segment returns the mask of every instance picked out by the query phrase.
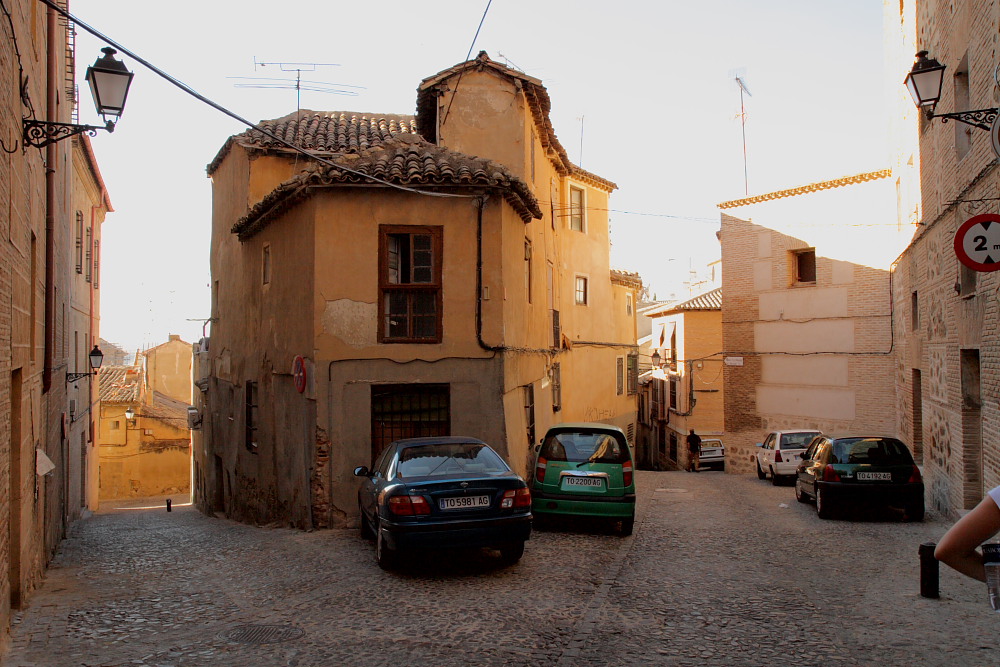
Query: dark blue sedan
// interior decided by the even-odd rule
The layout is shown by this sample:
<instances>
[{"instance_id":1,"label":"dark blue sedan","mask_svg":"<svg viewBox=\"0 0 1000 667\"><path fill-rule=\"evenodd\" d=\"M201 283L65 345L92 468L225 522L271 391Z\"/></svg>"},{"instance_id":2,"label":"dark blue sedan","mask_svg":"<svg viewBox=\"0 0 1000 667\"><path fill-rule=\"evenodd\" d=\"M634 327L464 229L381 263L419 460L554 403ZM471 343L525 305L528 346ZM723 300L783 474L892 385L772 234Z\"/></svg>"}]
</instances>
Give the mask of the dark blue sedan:
<instances>
[{"instance_id":1,"label":"dark blue sedan","mask_svg":"<svg viewBox=\"0 0 1000 667\"><path fill-rule=\"evenodd\" d=\"M371 470L364 466L354 469L354 475L365 478L358 493L362 534L376 539L376 560L383 569L391 568L404 550L489 547L499 550L503 560L511 564L519 560L531 531L531 495L524 480L510 469L501 457L483 441L467 437L450 436L406 439L393 442L382 451Z\"/></svg>"}]
</instances>

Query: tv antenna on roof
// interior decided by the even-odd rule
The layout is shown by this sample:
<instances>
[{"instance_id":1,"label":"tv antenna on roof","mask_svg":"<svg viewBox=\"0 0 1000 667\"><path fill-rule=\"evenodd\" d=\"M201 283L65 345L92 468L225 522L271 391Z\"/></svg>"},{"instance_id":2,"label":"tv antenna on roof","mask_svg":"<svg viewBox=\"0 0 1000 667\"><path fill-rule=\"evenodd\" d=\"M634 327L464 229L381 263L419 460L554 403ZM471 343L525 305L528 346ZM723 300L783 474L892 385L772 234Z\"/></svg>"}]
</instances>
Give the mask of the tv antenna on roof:
<instances>
[{"instance_id":1,"label":"tv antenna on roof","mask_svg":"<svg viewBox=\"0 0 1000 667\"><path fill-rule=\"evenodd\" d=\"M336 63L288 62L270 62L258 61L254 56L254 70L270 66L276 67L282 72L295 72L295 78L251 77L227 77L233 79L245 81L245 83L235 83L234 88L280 89L296 91L296 119L301 109L301 91L305 91L352 96L357 96L366 87L343 84L334 84L320 81L302 80L301 76L302 72L314 72L321 67L330 67L341 66ZM296 136L299 128L296 127Z\"/></svg>"},{"instance_id":2,"label":"tv antenna on roof","mask_svg":"<svg viewBox=\"0 0 1000 667\"><path fill-rule=\"evenodd\" d=\"M734 78L740 90L741 108L739 116L741 120L743 148L745 191L746 195L749 196L748 179L746 135L745 129L746 121L745 101L744 93L748 96L752 96L744 79L745 74L745 70L740 70L735 74Z\"/></svg>"}]
</instances>

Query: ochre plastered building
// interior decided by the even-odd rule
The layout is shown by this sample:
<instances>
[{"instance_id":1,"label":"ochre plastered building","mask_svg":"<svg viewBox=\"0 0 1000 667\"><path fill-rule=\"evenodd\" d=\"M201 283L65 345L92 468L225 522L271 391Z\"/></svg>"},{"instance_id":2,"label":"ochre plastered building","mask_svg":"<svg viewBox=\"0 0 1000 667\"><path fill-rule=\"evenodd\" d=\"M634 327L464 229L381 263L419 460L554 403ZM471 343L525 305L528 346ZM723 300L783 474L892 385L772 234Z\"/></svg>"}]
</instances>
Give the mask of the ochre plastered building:
<instances>
[{"instance_id":1,"label":"ochre plastered building","mask_svg":"<svg viewBox=\"0 0 1000 667\"><path fill-rule=\"evenodd\" d=\"M191 403L192 381L192 345L171 334L168 341L137 355L135 363L131 366L109 367L102 371L101 395L100 448L100 499L105 500L187 494L190 490L191 468L191 438L187 423L187 408Z\"/></svg>"},{"instance_id":2,"label":"ochre plastered building","mask_svg":"<svg viewBox=\"0 0 1000 667\"><path fill-rule=\"evenodd\" d=\"M996 308L1000 279L998 272L976 272L962 265L956 254L953 241L960 226L974 215L1000 213L1000 171L991 142L991 132L956 121L929 120L916 111L907 95L909 129L919 137L919 151L908 150L909 159L919 166L921 199L900 214L917 213L916 233L894 270L895 383L898 398L897 429L922 449L928 507L953 517L975 506L989 489L1000 484L1000 363L1000 318ZM916 51L923 51L946 67L938 113L997 108L1000 93L995 78L1000 56L996 50L1000 2L976 0L960 3L915 2L902 4L888 3L887 13L896 19L887 24L899 81L909 72ZM896 148L906 156L905 143Z\"/></svg>"},{"instance_id":3,"label":"ochre plastered building","mask_svg":"<svg viewBox=\"0 0 1000 667\"><path fill-rule=\"evenodd\" d=\"M99 341L102 225L108 212L114 211L88 136L80 135L73 139L73 158L74 168L72 229L69 236L71 293L66 322L65 341L72 351L69 355L70 372L89 372L89 353ZM98 509L98 451L95 438L100 411L99 406L99 374L85 377L68 385L69 406L67 421L68 460L78 464L68 468L66 511L70 521L80 518L83 509L94 510Z\"/></svg>"},{"instance_id":4,"label":"ochre plastered building","mask_svg":"<svg viewBox=\"0 0 1000 667\"><path fill-rule=\"evenodd\" d=\"M208 354L201 436L204 446L195 455L196 496L203 509L247 521L279 521L303 527L343 526L357 513L355 466L366 465L392 439L417 435L464 434L484 439L498 449L522 475L527 472L531 447L550 424L563 421L601 420L634 433L636 380L635 299L641 284L637 276L610 270L607 199L616 185L571 163L550 125L548 94L540 81L481 55L421 82L415 115L301 111L261 126L336 163L332 168L294 153L257 130L231 137L209 166L214 195L212 248L213 306L210 340L198 347Z\"/></svg>"},{"instance_id":5,"label":"ochre plastered building","mask_svg":"<svg viewBox=\"0 0 1000 667\"><path fill-rule=\"evenodd\" d=\"M724 434L724 404L722 316L722 288L718 287L679 303L668 303L658 308L647 308L644 315L652 319L652 332L647 353L650 359L655 352L659 358L659 366L641 375L640 422L645 425L647 438L639 453L640 465L659 470L686 468L689 454L684 440L692 427L703 438L721 438Z\"/></svg>"}]
</instances>

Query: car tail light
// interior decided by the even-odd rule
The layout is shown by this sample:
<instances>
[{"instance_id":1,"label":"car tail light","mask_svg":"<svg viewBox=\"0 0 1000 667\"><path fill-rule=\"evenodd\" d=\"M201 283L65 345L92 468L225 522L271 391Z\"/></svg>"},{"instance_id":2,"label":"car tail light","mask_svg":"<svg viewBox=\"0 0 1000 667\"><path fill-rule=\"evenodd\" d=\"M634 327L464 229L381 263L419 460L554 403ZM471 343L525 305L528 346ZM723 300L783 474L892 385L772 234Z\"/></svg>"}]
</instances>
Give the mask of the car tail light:
<instances>
[{"instance_id":1,"label":"car tail light","mask_svg":"<svg viewBox=\"0 0 1000 667\"><path fill-rule=\"evenodd\" d=\"M776 463L783 462L782 456L780 450L775 450L774 461Z\"/></svg>"},{"instance_id":2,"label":"car tail light","mask_svg":"<svg viewBox=\"0 0 1000 667\"><path fill-rule=\"evenodd\" d=\"M407 516L418 515L425 515L430 514L430 506L425 497L418 495L401 495L389 497L389 508L390 512L396 515L403 515Z\"/></svg>"},{"instance_id":3,"label":"car tail light","mask_svg":"<svg viewBox=\"0 0 1000 667\"><path fill-rule=\"evenodd\" d=\"M547 464L547 460L540 456L537 460L535 472L535 477L538 482L544 482L546 472Z\"/></svg>"},{"instance_id":4,"label":"car tail light","mask_svg":"<svg viewBox=\"0 0 1000 667\"><path fill-rule=\"evenodd\" d=\"M827 482L840 482L841 478L838 472L829 465L824 467L823 476L823 480Z\"/></svg>"},{"instance_id":5,"label":"car tail light","mask_svg":"<svg viewBox=\"0 0 1000 667\"><path fill-rule=\"evenodd\" d=\"M631 485L633 480L633 468L631 462L625 462L622 466L623 478L623 482L626 487Z\"/></svg>"},{"instance_id":6,"label":"car tail light","mask_svg":"<svg viewBox=\"0 0 1000 667\"><path fill-rule=\"evenodd\" d=\"M525 488L521 488L516 490L508 490L504 492L503 498L501 504L501 508L510 508L531 507L531 495L529 489Z\"/></svg>"},{"instance_id":7,"label":"car tail light","mask_svg":"<svg viewBox=\"0 0 1000 667\"><path fill-rule=\"evenodd\" d=\"M922 477L920 472L917 466L913 464L911 475L907 483L918 483L922 482Z\"/></svg>"}]
</instances>

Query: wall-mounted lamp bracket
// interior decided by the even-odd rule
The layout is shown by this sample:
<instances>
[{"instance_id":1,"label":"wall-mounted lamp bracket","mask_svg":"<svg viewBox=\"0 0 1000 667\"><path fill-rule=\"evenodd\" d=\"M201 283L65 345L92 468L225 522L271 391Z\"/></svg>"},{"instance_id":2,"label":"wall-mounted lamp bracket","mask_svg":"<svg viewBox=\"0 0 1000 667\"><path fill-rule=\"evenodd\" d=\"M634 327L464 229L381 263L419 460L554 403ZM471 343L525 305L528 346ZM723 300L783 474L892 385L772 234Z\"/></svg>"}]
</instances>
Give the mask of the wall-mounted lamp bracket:
<instances>
[{"instance_id":1,"label":"wall-mounted lamp bracket","mask_svg":"<svg viewBox=\"0 0 1000 667\"><path fill-rule=\"evenodd\" d=\"M98 130L105 130L112 133L114 129L114 122L109 120L105 126L97 126L41 121L30 119L23 119L24 130L23 135L23 142L24 146L44 147L62 140L85 132L90 136L96 136Z\"/></svg>"},{"instance_id":2,"label":"wall-mounted lamp bracket","mask_svg":"<svg viewBox=\"0 0 1000 667\"><path fill-rule=\"evenodd\" d=\"M955 120L983 130L989 131L998 114L998 108L987 108L989 109L971 110L967 111L937 114L930 110L926 111L929 119L937 118L941 119L944 124L951 120Z\"/></svg>"}]
</instances>

